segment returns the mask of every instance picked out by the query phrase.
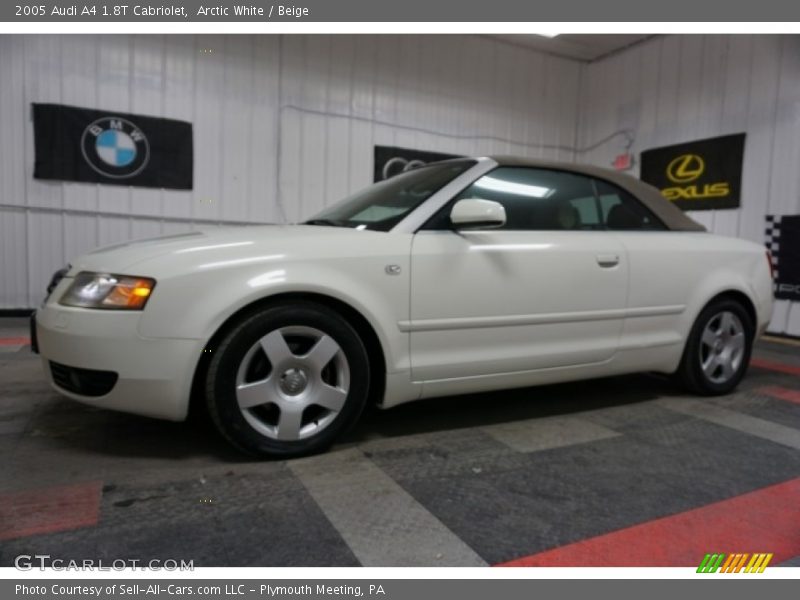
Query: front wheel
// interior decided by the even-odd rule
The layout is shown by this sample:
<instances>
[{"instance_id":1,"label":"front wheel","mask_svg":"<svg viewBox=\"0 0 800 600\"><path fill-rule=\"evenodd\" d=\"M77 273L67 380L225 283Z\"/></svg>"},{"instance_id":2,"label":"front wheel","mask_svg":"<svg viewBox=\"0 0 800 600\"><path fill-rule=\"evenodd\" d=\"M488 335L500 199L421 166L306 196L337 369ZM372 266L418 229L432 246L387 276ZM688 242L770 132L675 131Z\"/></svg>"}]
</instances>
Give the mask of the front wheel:
<instances>
[{"instance_id":1,"label":"front wheel","mask_svg":"<svg viewBox=\"0 0 800 600\"><path fill-rule=\"evenodd\" d=\"M350 324L337 313L322 305L300 302L266 308L242 320L230 330L212 354L206 378L206 398L209 412L218 430L236 447L252 455L288 457L310 454L324 449L357 420L365 405L369 388L369 361L362 341Z\"/></svg>"},{"instance_id":2,"label":"front wheel","mask_svg":"<svg viewBox=\"0 0 800 600\"><path fill-rule=\"evenodd\" d=\"M677 375L687 388L697 393L705 395L720 395L728 393L736 387L743 377L747 369L751 355L754 333L754 326L749 315L739 302L727 298L712 303L705 308L698 317L690 333L681 363Z\"/></svg>"}]
</instances>

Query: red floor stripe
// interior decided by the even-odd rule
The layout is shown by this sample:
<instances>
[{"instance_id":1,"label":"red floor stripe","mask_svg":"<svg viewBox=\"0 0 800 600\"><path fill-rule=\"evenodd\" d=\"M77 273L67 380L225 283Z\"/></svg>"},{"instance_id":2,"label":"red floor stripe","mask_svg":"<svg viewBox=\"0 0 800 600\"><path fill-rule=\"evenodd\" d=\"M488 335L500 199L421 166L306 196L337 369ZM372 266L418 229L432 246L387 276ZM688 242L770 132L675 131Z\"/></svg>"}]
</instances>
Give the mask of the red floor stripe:
<instances>
[{"instance_id":1,"label":"red floor stripe","mask_svg":"<svg viewBox=\"0 0 800 600\"><path fill-rule=\"evenodd\" d=\"M777 386L771 386L758 389L756 393L764 394L793 403L800 404L800 391Z\"/></svg>"},{"instance_id":2,"label":"red floor stripe","mask_svg":"<svg viewBox=\"0 0 800 600\"><path fill-rule=\"evenodd\" d=\"M765 360L761 359L753 358L750 363L751 366L757 368L775 371L787 374L800 376L800 367Z\"/></svg>"},{"instance_id":3,"label":"red floor stripe","mask_svg":"<svg viewBox=\"0 0 800 600\"><path fill-rule=\"evenodd\" d=\"M514 560L497 566L668 566L697 567L706 553L771 552L775 554L771 564L777 565L800 554L800 478L798 478L706 506Z\"/></svg>"},{"instance_id":4,"label":"red floor stripe","mask_svg":"<svg viewBox=\"0 0 800 600\"><path fill-rule=\"evenodd\" d=\"M102 482L90 482L80 484L51 487L12 493L0 494L0 540L5 540L93 526L98 522Z\"/></svg>"},{"instance_id":5,"label":"red floor stripe","mask_svg":"<svg viewBox=\"0 0 800 600\"><path fill-rule=\"evenodd\" d=\"M0 338L0 346L13 345L26 345L30 344L30 337L12 337L10 338Z\"/></svg>"}]
</instances>

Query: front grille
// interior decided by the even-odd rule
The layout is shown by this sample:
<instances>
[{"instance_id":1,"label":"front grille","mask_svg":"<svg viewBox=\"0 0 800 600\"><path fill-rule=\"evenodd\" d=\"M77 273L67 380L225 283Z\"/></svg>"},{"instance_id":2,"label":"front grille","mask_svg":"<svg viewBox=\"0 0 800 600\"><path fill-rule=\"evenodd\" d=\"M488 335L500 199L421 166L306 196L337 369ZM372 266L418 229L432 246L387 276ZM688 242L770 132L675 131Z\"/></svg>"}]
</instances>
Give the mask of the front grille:
<instances>
[{"instance_id":1,"label":"front grille","mask_svg":"<svg viewBox=\"0 0 800 600\"><path fill-rule=\"evenodd\" d=\"M39 354L38 341L37 331L36 326L36 310L30 315L29 326L31 345L31 349L33 353Z\"/></svg>"},{"instance_id":2,"label":"front grille","mask_svg":"<svg viewBox=\"0 0 800 600\"><path fill-rule=\"evenodd\" d=\"M114 372L83 369L71 367L50 361L50 367L53 380L58 387L70 392L81 395L95 397L105 395L112 390L118 379L118 374Z\"/></svg>"}]
</instances>

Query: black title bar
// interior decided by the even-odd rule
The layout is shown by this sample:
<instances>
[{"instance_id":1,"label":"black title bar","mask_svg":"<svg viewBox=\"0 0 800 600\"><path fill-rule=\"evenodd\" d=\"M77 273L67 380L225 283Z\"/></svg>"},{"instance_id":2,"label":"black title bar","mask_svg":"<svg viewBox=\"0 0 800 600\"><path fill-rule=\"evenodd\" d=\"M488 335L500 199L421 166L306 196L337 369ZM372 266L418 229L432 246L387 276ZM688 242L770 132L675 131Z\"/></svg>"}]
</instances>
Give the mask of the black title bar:
<instances>
[{"instance_id":1,"label":"black title bar","mask_svg":"<svg viewBox=\"0 0 800 600\"><path fill-rule=\"evenodd\" d=\"M783 0L761 0L755 3L750 0L671 0L667 2L643 2L639 0L493 0L489 2L477 0L406 0L399 2L388 0L301 0L283 3L255 0L245 2L189 0L129 2L87 2L63 0L0 2L0 22L210 22L222 21L255 23L278 22L440 22L484 23L493 22L781 22L800 21L800 3Z\"/></svg>"}]
</instances>

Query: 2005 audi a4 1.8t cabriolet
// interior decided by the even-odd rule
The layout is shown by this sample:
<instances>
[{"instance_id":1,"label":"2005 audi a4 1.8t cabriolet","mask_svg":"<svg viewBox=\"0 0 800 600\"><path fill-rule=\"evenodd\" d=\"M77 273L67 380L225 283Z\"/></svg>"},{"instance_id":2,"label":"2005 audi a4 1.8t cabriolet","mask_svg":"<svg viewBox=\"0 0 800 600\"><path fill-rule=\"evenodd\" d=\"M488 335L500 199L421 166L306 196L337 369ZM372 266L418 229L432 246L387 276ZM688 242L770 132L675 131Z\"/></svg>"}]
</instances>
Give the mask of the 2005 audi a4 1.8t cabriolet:
<instances>
[{"instance_id":1,"label":"2005 audi a4 1.8t cabriolet","mask_svg":"<svg viewBox=\"0 0 800 600\"><path fill-rule=\"evenodd\" d=\"M731 392L746 371L754 338L765 330L772 310L772 281L766 249L754 243L711 235L640 180L600 168L503 157L451 160L420 167L374 185L298 225L238 227L128 243L97 250L79 258L51 284L50 294L35 317L34 330L48 379L60 393L92 405L173 420L186 418L191 400L203 403L220 432L234 445L250 454L290 456L322 450L355 421L368 401L386 408L416 399L646 371L674 374L693 392L707 395Z\"/></svg>"}]
</instances>

